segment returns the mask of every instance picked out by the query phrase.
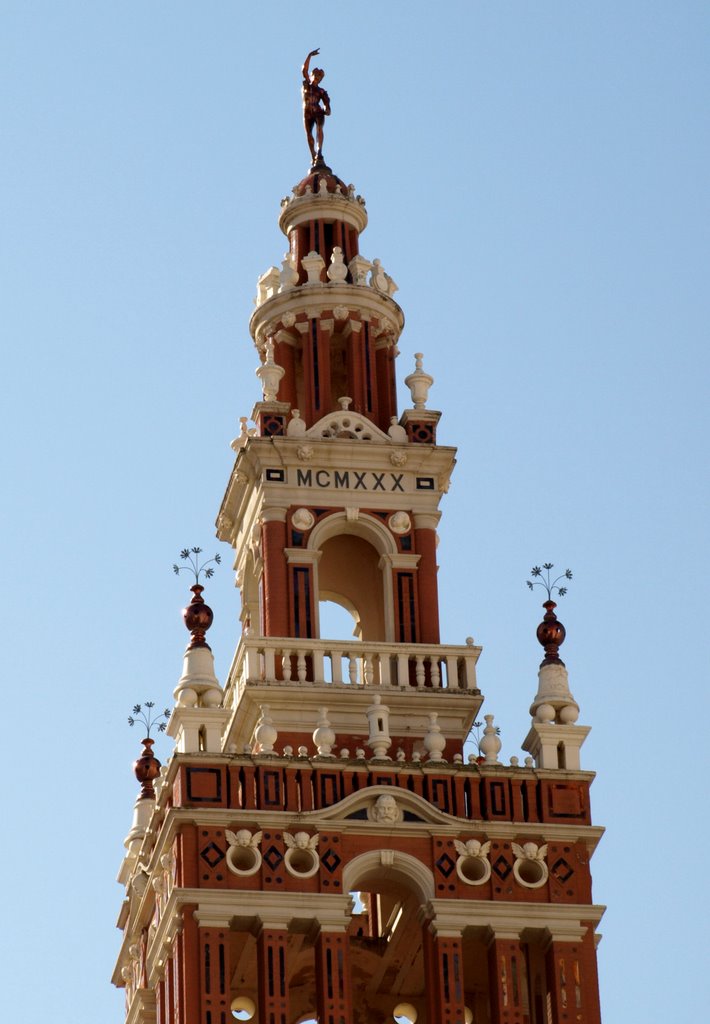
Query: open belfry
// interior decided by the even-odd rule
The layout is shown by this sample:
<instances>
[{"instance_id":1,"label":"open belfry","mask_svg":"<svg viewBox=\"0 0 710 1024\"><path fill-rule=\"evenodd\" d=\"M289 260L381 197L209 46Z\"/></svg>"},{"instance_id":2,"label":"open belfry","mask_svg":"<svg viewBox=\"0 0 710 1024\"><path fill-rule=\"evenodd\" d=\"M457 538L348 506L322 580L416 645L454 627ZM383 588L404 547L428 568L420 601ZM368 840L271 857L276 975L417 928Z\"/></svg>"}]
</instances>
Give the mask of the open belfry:
<instances>
[{"instance_id":1,"label":"open belfry","mask_svg":"<svg viewBox=\"0 0 710 1024\"><path fill-rule=\"evenodd\" d=\"M550 566L533 572L548 594L537 636L544 648L523 761L499 762L500 742L490 714L474 755L463 751L484 702L475 677L480 650L470 639L457 646L440 644L436 532L455 459L455 449L436 443L440 413L428 407L431 380L418 353L404 382L412 397L405 410L397 409L398 346L405 322L392 277L359 249L367 218L364 200L325 164L322 153L323 121L331 109L321 70L309 70L312 52L303 67L304 121L313 160L310 171L281 203L279 225L289 243L285 259L260 277L250 329L258 354L262 396L232 446L237 456L217 520L217 537L232 547L241 603L241 629L229 675L220 683L206 635L213 617L202 596L200 551L183 552L196 579L184 617L190 636L167 730L176 746L162 768L147 737L134 769L141 785L119 878L126 891L118 923L124 934L113 982L125 988L127 1024L224 1024L236 1020L273 1024L565 1024L600 1024L594 932L604 909L592 903L590 859L603 830L591 824L589 792L593 774L580 768L580 749L586 737L558 650L566 632L556 617ZM333 640L320 625L324 602L335 602L353 615L353 635Z\"/></svg>"}]
</instances>

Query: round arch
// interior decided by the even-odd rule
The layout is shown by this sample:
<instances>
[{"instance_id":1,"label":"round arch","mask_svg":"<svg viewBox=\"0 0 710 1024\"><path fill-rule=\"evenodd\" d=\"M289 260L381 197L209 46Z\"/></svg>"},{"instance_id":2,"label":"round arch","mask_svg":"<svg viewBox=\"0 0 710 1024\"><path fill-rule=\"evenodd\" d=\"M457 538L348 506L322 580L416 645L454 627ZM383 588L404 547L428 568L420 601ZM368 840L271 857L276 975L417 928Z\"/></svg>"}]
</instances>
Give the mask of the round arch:
<instances>
[{"instance_id":1,"label":"round arch","mask_svg":"<svg viewBox=\"0 0 710 1024\"><path fill-rule=\"evenodd\" d=\"M377 551L379 555L391 554L396 556L397 552L396 541L388 528L375 518L366 514L360 515L355 519L349 519L346 512L335 512L322 519L311 531L308 541L308 550L321 550L326 541L339 535L346 534L357 536L371 544Z\"/></svg>"},{"instance_id":2,"label":"round arch","mask_svg":"<svg viewBox=\"0 0 710 1024\"><path fill-rule=\"evenodd\" d=\"M423 905L427 903L435 897L435 887L434 878L430 870L412 855L395 850L392 862L388 863L393 851L374 850L362 854L350 860L343 870L343 890L349 892L358 891L375 882L396 881L412 892ZM381 856L386 853L386 860Z\"/></svg>"},{"instance_id":3,"label":"round arch","mask_svg":"<svg viewBox=\"0 0 710 1024\"><path fill-rule=\"evenodd\" d=\"M329 514L315 526L308 539L308 549L318 553L314 575L317 606L322 599L334 601L351 612L355 621L355 634L366 642L392 642L394 638L394 617L391 568L393 558L397 553L396 540L386 526L374 517L366 514L353 518L343 511Z\"/></svg>"}]
</instances>

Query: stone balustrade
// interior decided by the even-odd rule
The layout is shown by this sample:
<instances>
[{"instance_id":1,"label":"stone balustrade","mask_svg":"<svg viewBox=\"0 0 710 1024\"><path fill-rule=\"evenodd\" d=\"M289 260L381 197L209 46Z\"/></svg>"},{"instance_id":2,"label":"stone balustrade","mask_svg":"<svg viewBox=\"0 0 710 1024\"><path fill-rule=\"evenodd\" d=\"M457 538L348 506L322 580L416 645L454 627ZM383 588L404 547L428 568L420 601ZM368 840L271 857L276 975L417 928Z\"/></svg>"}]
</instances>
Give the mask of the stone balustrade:
<instances>
[{"instance_id":1,"label":"stone balustrade","mask_svg":"<svg viewBox=\"0 0 710 1024\"><path fill-rule=\"evenodd\" d=\"M372 687L384 689L402 688L455 690L478 694L476 679L476 663L481 649L471 644L456 646L412 644L404 646L395 643L306 639L251 637L244 636L240 641L229 674L225 695L225 706L234 705L247 683L280 682L289 685Z\"/></svg>"}]
</instances>

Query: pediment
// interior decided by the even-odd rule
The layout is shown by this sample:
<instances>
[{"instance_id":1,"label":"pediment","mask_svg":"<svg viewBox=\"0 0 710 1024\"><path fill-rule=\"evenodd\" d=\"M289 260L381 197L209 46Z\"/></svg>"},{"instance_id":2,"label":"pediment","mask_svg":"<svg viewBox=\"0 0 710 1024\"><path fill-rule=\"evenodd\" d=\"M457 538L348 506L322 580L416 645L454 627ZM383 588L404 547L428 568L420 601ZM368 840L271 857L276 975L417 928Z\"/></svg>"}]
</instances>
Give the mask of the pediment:
<instances>
[{"instance_id":1,"label":"pediment","mask_svg":"<svg viewBox=\"0 0 710 1024\"><path fill-rule=\"evenodd\" d=\"M319 823L339 822L346 826L346 822L365 822L372 827L396 828L401 824L448 826L460 827L460 819L454 816L441 811L428 801L416 794L396 786L387 784L370 786L341 800L327 808L302 814L301 820L306 822L309 817L317 818ZM378 820L377 804L381 797L392 798L396 806L396 815L390 820Z\"/></svg>"},{"instance_id":2,"label":"pediment","mask_svg":"<svg viewBox=\"0 0 710 1024\"><path fill-rule=\"evenodd\" d=\"M323 417L305 432L304 437L315 440L335 439L359 440L383 444L391 443L390 438L365 416L357 412L346 410L341 410L329 414Z\"/></svg>"}]
</instances>

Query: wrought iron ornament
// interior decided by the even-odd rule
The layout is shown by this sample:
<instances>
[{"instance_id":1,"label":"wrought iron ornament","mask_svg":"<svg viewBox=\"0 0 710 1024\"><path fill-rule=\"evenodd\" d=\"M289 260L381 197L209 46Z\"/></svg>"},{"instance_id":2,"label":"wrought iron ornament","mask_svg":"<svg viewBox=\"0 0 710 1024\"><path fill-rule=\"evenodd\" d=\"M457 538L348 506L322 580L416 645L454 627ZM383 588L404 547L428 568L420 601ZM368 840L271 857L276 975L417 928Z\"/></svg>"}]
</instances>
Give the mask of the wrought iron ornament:
<instances>
[{"instance_id":1,"label":"wrought iron ornament","mask_svg":"<svg viewBox=\"0 0 710 1024\"><path fill-rule=\"evenodd\" d=\"M564 579L571 580L573 576L571 569L567 569L555 579L551 583L550 578L550 570L554 568L553 563L544 563L542 567L536 566L532 568L531 575L536 578L534 582L529 580L527 582L527 586L531 591L536 586L540 586L546 589L548 600L551 600L553 593L556 589L559 596L564 596L567 592L567 587L558 585L560 580ZM543 578L543 569L546 575Z\"/></svg>"},{"instance_id":2,"label":"wrought iron ornament","mask_svg":"<svg viewBox=\"0 0 710 1024\"><path fill-rule=\"evenodd\" d=\"M146 738L150 738L151 729L156 725L159 732L165 731L171 712L169 708L158 714L154 714L152 709L156 706L154 701L145 701L143 705L137 704L133 706L132 714L128 718L128 724L132 727L140 722L146 727Z\"/></svg>"},{"instance_id":3,"label":"wrought iron ornament","mask_svg":"<svg viewBox=\"0 0 710 1024\"><path fill-rule=\"evenodd\" d=\"M182 571L186 571L191 572L194 576L196 585L199 581L199 577L204 571L204 576L208 579L212 577L215 571L211 565L212 561L218 565L221 563L221 555L217 554L211 559L207 560L200 564L198 559L203 550L199 547L181 549L180 557L189 564L181 566L177 564L173 564L173 571L177 576Z\"/></svg>"}]
</instances>

